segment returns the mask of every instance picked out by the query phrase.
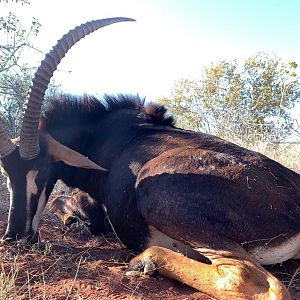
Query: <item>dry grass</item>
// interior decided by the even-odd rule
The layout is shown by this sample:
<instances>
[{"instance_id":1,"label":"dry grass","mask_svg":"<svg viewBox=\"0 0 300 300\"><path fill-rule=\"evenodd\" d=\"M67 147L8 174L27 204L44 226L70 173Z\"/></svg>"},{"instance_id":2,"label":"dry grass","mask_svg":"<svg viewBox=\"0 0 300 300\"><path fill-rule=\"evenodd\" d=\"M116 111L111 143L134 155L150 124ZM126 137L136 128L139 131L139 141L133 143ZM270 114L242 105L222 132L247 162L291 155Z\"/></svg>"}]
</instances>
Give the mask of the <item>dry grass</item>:
<instances>
[{"instance_id":1,"label":"dry grass","mask_svg":"<svg viewBox=\"0 0 300 300\"><path fill-rule=\"evenodd\" d=\"M253 145L252 150L257 151L263 154L289 168L300 174L300 143L298 144L281 144L273 145L275 144L270 145L266 145L262 143L258 143L258 144Z\"/></svg>"},{"instance_id":2,"label":"dry grass","mask_svg":"<svg viewBox=\"0 0 300 300\"><path fill-rule=\"evenodd\" d=\"M162 299L162 295L171 295L168 299L181 299L176 297L182 289L182 299L186 296L195 291L187 287L176 287L170 293L169 288L175 286L172 281L165 279L156 280L151 278L146 278L141 282L139 278L128 279L124 275L127 263L133 255L112 236L90 237L82 234L81 228L75 228L71 231L66 232L62 229L61 225L52 215L46 214L42 224L41 235L46 239L37 244L31 245L18 243L13 245L1 245L0 250L0 263L3 267L3 279L0 285L3 290L0 300L17 299L27 300L42 299L58 299L62 300L81 299L130 299L134 300L143 299ZM2 227L3 221L0 225Z\"/></svg>"},{"instance_id":3,"label":"dry grass","mask_svg":"<svg viewBox=\"0 0 300 300\"><path fill-rule=\"evenodd\" d=\"M157 280L149 278L137 279L132 281L124 277L125 266L131 255L127 250L114 239L102 237L95 239L83 235L83 231L71 232L66 232L62 226L47 210L43 219L41 234L45 240L41 243L30 246L21 245L7 246L0 247L0 300L19 299L25 300L44 299L127 299L209 299L201 294L195 294L195 291L166 279ZM300 145L295 144L287 145L265 145L261 142L253 146L253 150L258 151L277 161L299 173L300 173ZM300 264L292 262L292 267L278 266L269 270L286 285L296 291L300 291ZM0 200L8 199L7 194L2 194L6 189L4 183L1 187ZM60 182L57 187L56 192L69 192ZM6 211L2 218L1 231L5 228L4 221L6 217ZM5 211L3 201L1 211Z\"/></svg>"},{"instance_id":4,"label":"dry grass","mask_svg":"<svg viewBox=\"0 0 300 300\"><path fill-rule=\"evenodd\" d=\"M0 285L1 289L0 300L18 299L27 300L58 299L62 300L81 299L130 299L134 300L145 299L211 299L187 287L178 284L170 280L161 278L157 279L146 277L133 279L129 279L124 276L126 266L131 254L125 249L112 237L103 237L95 238L78 236L77 232L70 232L60 240L60 229L56 228L47 229L47 233L52 233L55 242L47 240L41 243L29 246L21 244L9 246L4 246L0 249L1 255L2 272ZM287 286L295 291L300 289L299 265L295 262L288 262L287 268L284 264L267 268ZM54 224L53 219L49 219L45 225Z\"/></svg>"},{"instance_id":5,"label":"dry grass","mask_svg":"<svg viewBox=\"0 0 300 300\"><path fill-rule=\"evenodd\" d=\"M7 300L11 297L10 296L15 289L16 285L16 280L18 276L18 272L17 257L15 257L13 262L10 265L10 266L9 270L6 270L3 263L1 263L0 284L0 300Z\"/></svg>"}]
</instances>

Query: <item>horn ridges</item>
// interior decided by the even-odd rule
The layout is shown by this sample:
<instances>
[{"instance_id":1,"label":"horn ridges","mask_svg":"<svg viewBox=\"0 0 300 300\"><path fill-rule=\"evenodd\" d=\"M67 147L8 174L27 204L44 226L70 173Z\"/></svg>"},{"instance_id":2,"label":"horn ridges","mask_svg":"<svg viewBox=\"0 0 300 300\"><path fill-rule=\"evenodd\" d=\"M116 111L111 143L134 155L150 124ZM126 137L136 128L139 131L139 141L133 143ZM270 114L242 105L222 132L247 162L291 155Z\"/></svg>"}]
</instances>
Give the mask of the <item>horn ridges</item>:
<instances>
[{"instance_id":1,"label":"horn ridges","mask_svg":"<svg viewBox=\"0 0 300 300\"><path fill-rule=\"evenodd\" d=\"M35 74L31 88L29 92L28 100L26 102L20 136L20 154L23 159L34 159L39 153L39 141L38 128L41 108L45 93L51 78L61 60L74 44L87 35L102 27L119 22L130 21L134 21L134 19L119 17L121 18L113 18L91 21L76 27L63 36L46 56Z\"/></svg>"},{"instance_id":2,"label":"horn ridges","mask_svg":"<svg viewBox=\"0 0 300 300\"><path fill-rule=\"evenodd\" d=\"M0 122L0 157L1 159L8 155L14 151L16 147L16 145L12 143L12 142L9 138L6 130Z\"/></svg>"}]
</instances>

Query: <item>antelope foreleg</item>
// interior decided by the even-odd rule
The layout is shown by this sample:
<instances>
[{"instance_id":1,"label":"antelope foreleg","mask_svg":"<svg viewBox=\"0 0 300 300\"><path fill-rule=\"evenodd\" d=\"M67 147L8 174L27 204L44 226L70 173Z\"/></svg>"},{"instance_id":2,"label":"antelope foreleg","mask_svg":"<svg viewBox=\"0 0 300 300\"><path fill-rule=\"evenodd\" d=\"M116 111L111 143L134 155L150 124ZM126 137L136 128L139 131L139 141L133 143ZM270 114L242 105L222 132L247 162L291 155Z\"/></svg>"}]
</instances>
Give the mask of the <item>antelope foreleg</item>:
<instances>
[{"instance_id":1,"label":"antelope foreleg","mask_svg":"<svg viewBox=\"0 0 300 300\"><path fill-rule=\"evenodd\" d=\"M153 246L144 251L144 252L131 260L128 269L128 275L132 271L144 271L146 274L151 273L156 269L160 275L177 280L192 287L217 299L257 299L261 300L265 299L284 300L290 299L290 296L286 288L273 276L261 267L257 265L250 260L242 260L231 258L222 258L218 262L210 264L205 264L188 258L181 254L161 247Z\"/></svg>"}]
</instances>

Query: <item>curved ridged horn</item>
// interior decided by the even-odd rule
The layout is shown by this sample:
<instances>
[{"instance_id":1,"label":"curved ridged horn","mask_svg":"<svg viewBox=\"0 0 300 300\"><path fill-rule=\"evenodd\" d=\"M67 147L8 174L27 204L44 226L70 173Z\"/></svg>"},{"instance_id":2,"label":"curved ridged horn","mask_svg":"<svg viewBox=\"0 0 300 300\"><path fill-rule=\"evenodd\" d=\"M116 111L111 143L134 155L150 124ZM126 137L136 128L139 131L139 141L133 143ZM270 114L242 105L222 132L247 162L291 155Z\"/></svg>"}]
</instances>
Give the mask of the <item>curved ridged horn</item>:
<instances>
[{"instance_id":1,"label":"curved ridged horn","mask_svg":"<svg viewBox=\"0 0 300 300\"><path fill-rule=\"evenodd\" d=\"M29 94L28 99L26 102L22 125L20 135L20 156L24 159L32 159L39 155L39 140L38 127L42 104L45 93L51 78L61 60L72 46L82 38L100 28L114 23L128 21L135 21L135 19L119 17L117 18L111 18L91 21L81 25L71 30L61 38L49 53L48 53L35 74Z\"/></svg>"},{"instance_id":2,"label":"curved ridged horn","mask_svg":"<svg viewBox=\"0 0 300 300\"><path fill-rule=\"evenodd\" d=\"M13 152L16 147L16 146L9 138L6 130L2 124L0 122L0 159L1 159Z\"/></svg>"}]
</instances>

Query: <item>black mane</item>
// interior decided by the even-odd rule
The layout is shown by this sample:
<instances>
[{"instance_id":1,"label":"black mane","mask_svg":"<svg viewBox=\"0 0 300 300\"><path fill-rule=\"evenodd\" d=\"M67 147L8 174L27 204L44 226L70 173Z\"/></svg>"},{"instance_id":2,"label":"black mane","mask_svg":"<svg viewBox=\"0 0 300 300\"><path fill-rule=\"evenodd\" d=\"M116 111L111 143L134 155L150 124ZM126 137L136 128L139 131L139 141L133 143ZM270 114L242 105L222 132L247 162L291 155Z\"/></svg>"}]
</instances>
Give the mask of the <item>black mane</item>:
<instances>
[{"instance_id":1,"label":"black mane","mask_svg":"<svg viewBox=\"0 0 300 300\"><path fill-rule=\"evenodd\" d=\"M67 94L63 94L53 98L48 101L43 110L42 116L44 129L51 132L53 130L57 128L67 127L80 124L95 124L104 115L120 109L128 109L135 110L138 116L144 118L146 122L153 124L169 126L174 126L175 122L173 116L166 116L167 109L164 106L154 103L145 104L145 99L141 98L137 95L126 95L122 94L114 95L104 95L102 100L92 96L87 95L79 96L75 96Z\"/></svg>"}]
</instances>

